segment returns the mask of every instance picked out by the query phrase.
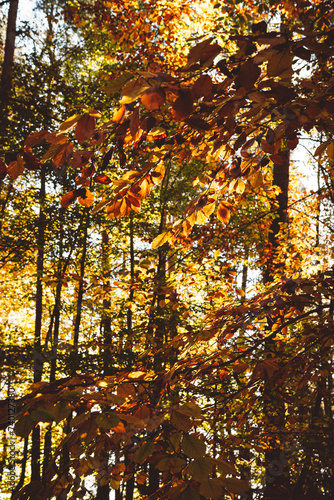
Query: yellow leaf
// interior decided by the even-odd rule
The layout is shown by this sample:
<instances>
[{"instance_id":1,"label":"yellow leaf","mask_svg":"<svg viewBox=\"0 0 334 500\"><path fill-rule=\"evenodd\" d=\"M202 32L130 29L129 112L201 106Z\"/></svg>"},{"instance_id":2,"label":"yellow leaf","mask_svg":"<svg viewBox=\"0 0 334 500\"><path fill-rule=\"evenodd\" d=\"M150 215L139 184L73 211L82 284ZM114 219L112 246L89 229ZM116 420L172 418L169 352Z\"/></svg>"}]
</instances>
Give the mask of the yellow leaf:
<instances>
[{"instance_id":1,"label":"yellow leaf","mask_svg":"<svg viewBox=\"0 0 334 500\"><path fill-rule=\"evenodd\" d=\"M257 188L263 184L263 177L262 172L263 171L259 170L253 174L250 178L250 183L252 186L252 187L256 189Z\"/></svg>"},{"instance_id":2,"label":"yellow leaf","mask_svg":"<svg viewBox=\"0 0 334 500\"><path fill-rule=\"evenodd\" d=\"M237 181L236 187L236 191L238 194L242 194L245 190L245 185L243 180L239 178Z\"/></svg>"},{"instance_id":3,"label":"yellow leaf","mask_svg":"<svg viewBox=\"0 0 334 500\"><path fill-rule=\"evenodd\" d=\"M153 240L152 244L152 248L157 248L161 246L165 243L170 240L171 236L171 233L168 231L160 234Z\"/></svg>"},{"instance_id":4,"label":"yellow leaf","mask_svg":"<svg viewBox=\"0 0 334 500\"><path fill-rule=\"evenodd\" d=\"M75 125L80 119L83 115L79 114L75 114L66 120L60 125L59 130L64 133L65 133L72 129Z\"/></svg>"},{"instance_id":5,"label":"yellow leaf","mask_svg":"<svg viewBox=\"0 0 334 500\"><path fill-rule=\"evenodd\" d=\"M208 218L204 212L202 210L198 210L196 216L196 222L201 225L205 224L207 222Z\"/></svg>"}]
</instances>

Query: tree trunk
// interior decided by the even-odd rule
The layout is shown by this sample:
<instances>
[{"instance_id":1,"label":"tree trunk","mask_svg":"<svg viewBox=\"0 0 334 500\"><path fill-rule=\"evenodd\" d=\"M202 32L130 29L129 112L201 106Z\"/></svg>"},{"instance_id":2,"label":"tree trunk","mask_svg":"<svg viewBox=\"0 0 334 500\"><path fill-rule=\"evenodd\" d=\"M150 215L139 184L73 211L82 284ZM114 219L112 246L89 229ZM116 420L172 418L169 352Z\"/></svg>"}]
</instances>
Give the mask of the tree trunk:
<instances>
[{"instance_id":1,"label":"tree trunk","mask_svg":"<svg viewBox=\"0 0 334 500\"><path fill-rule=\"evenodd\" d=\"M281 149L279 153L281 160L279 163L275 163L273 169L273 184L279 187L281 191L277 198L277 202L278 206L270 228L269 237L270 246L269 249L269 256L264 278L264 283L270 283L278 269L276 258L279 244L279 232L283 224L288 224L288 202L289 172L290 154L289 150ZM282 450L277 446L275 436L269 439L269 447L265 454L266 480L264 495L264 500L281 500L282 498L289 497L290 485L289 471L286 463L283 463L281 458ZM276 386L276 381L268 380L265 384L263 396L264 400L264 411L273 429L284 427L284 402L279 400L279 396L275 390ZM271 339L266 342L266 351L269 356L276 356L276 347L274 339ZM270 331L272 326L272 321L269 317L267 329Z\"/></svg>"},{"instance_id":2,"label":"tree trunk","mask_svg":"<svg viewBox=\"0 0 334 500\"><path fill-rule=\"evenodd\" d=\"M18 0L10 0L7 24L7 28L5 48L4 59L2 67L0 86L0 97L2 116L2 125L4 132L7 128L8 124L8 115L7 110L12 88L14 57L16 33L16 29L18 5Z\"/></svg>"}]
</instances>

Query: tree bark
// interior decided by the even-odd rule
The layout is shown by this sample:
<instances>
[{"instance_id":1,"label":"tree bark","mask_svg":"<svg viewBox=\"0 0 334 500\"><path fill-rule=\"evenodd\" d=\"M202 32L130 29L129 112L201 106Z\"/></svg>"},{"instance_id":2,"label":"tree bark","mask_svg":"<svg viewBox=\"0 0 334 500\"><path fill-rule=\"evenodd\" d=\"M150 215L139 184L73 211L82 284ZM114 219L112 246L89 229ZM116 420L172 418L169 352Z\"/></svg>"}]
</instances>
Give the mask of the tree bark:
<instances>
[{"instance_id":1,"label":"tree bark","mask_svg":"<svg viewBox=\"0 0 334 500\"><path fill-rule=\"evenodd\" d=\"M280 188L280 192L277 198L278 207L275 211L275 217L272 221L269 234L269 256L264 277L264 283L270 283L278 269L276 258L279 244L279 233L283 224L288 224L288 200L289 178L290 150L281 149L279 153L281 160L279 163L275 163L273 169L273 184ZM281 459L282 450L277 446L275 436L269 439L269 447L265 454L266 480L264 492L264 500L280 500L285 497L289 497L290 485L290 480L288 467ZM265 384L263 396L264 400L264 411L273 428L277 427L281 428L284 427L284 402L279 400L279 396L275 390L276 386L276 381L267 380ZM276 348L274 339L270 339L266 344L266 351L268 357L276 355ZM272 326L272 321L269 317L267 329L270 331Z\"/></svg>"},{"instance_id":2,"label":"tree bark","mask_svg":"<svg viewBox=\"0 0 334 500\"><path fill-rule=\"evenodd\" d=\"M7 108L9 101L12 88L14 57L16 33L16 29L18 5L18 0L10 0L9 10L8 15L5 48L4 59L2 67L0 86L0 98L3 116L2 119L5 120L6 126L8 122L7 115Z\"/></svg>"}]
</instances>

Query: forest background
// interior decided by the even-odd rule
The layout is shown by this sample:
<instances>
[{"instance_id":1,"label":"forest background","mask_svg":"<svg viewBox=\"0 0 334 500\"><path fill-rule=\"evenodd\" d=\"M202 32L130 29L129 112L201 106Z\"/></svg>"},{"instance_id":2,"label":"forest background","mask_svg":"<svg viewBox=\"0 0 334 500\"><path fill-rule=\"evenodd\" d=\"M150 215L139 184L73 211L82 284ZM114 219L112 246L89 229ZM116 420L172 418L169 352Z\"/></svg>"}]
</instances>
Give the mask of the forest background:
<instances>
[{"instance_id":1,"label":"forest background","mask_svg":"<svg viewBox=\"0 0 334 500\"><path fill-rule=\"evenodd\" d=\"M2 498L127 500L330 499L334 497L333 428L333 271L334 93L333 70L334 40L334 8L330 0L224 2L177 0L77 0L37 1L33 16L20 22L16 19L24 0L1 1L2 17L0 160L1 264L0 326L1 330L1 437L0 476Z\"/></svg>"}]
</instances>

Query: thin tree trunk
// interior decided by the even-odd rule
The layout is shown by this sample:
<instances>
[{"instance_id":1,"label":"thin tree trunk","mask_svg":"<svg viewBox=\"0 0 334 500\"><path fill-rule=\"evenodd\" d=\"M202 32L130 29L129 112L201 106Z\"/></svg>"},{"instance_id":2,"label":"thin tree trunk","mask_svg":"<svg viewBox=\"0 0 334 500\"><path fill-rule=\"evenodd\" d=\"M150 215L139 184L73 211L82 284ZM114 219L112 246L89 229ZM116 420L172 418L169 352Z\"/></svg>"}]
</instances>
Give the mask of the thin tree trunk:
<instances>
[{"instance_id":1,"label":"thin tree trunk","mask_svg":"<svg viewBox=\"0 0 334 500\"><path fill-rule=\"evenodd\" d=\"M269 283L273 280L275 273L278 269L276 261L276 256L279 243L279 232L283 224L288 224L288 200L290 151L281 149L279 153L281 160L278 164L274 163L273 174L273 184L279 187L281 191L277 198L278 207L275 214L276 215L272 222L269 234L270 248L270 253L264 278L264 283ZM280 500L285 497L289 497L290 485L290 481L288 468L286 464L282 463L281 456L281 449L277 446L275 436L269 439L268 448L265 454L266 480L264 492L264 500ZM274 393L275 387L275 381L268 380L265 384L263 397L265 402L264 411L272 427L284 428L284 420L284 402L279 400L277 393ZM276 347L274 339L270 339L266 344L266 351L268 356L275 356ZM270 331L272 326L272 321L269 317L267 329Z\"/></svg>"},{"instance_id":2,"label":"thin tree trunk","mask_svg":"<svg viewBox=\"0 0 334 500\"><path fill-rule=\"evenodd\" d=\"M39 203L38 232L37 243L37 270L36 287L35 310L35 322L34 345L34 383L40 382L42 378L43 365L44 363L41 351L41 334L42 324L43 302L43 286L44 262L45 240L45 216L44 212L45 192L45 169L42 165L41 172ZM38 424L34 429L32 435L31 462L31 480L40 480L40 428Z\"/></svg>"},{"instance_id":3,"label":"thin tree trunk","mask_svg":"<svg viewBox=\"0 0 334 500\"><path fill-rule=\"evenodd\" d=\"M109 246L109 239L107 231L103 229L102 236L102 270L105 296L103 300L103 308L101 322L101 327L103 338L103 343L104 347L103 354L103 361L104 367L103 371L104 375L110 375L112 372L112 358L110 349L111 345L111 327L110 308L111 302L109 296L109 294L107 299L106 297L110 292L110 271ZM110 494L110 488L109 483L101 485L98 479L97 486L97 491L96 500L109 500ZM108 451L101 451L101 457L104 463L104 466L107 470L109 461L109 455Z\"/></svg>"},{"instance_id":4,"label":"thin tree trunk","mask_svg":"<svg viewBox=\"0 0 334 500\"><path fill-rule=\"evenodd\" d=\"M78 290L77 306L76 311L76 315L74 329L74 345L77 346L79 341L79 334L81 319L82 310L82 306L84 291L84 285L85 267L87 252L87 243L89 220L89 214L86 210L86 218L84 226L84 232L82 240L82 254L80 262L80 278Z\"/></svg>"},{"instance_id":5,"label":"thin tree trunk","mask_svg":"<svg viewBox=\"0 0 334 500\"><path fill-rule=\"evenodd\" d=\"M12 87L14 57L16 33L16 29L18 5L18 0L10 0L7 24L7 28L5 50L0 83L0 96L2 116L2 126L5 131L8 125L8 115L7 110L11 93Z\"/></svg>"}]
</instances>

